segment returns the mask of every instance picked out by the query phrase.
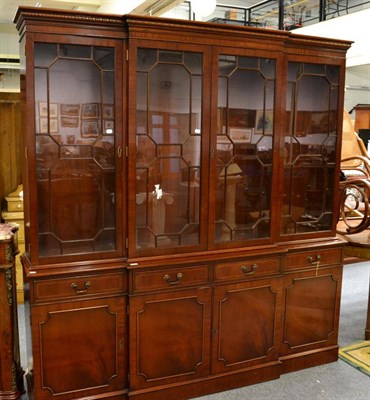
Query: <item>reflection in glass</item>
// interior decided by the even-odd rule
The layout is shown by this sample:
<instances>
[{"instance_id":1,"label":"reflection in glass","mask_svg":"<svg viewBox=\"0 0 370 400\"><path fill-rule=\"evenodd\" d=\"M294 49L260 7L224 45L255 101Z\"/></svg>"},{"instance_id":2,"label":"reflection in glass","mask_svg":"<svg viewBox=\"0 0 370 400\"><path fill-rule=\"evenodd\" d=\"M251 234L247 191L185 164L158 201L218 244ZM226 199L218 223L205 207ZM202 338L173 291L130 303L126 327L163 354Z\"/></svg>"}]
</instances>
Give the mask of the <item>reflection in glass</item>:
<instances>
[{"instance_id":1,"label":"reflection in glass","mask_svg":"<svg viewBox=\"0 0 370 400\"><path fill-rule=\"evenodd\" d=\"M115 250L115 169L114 146L114 52L112 48L72 45L44 44L35 44L35 99L36 151L39 252L40 257L65 255L110 250Z\"/></svg>"},{"instance_id":2,"label":"reflection in glass","mask_svg":"<svg viewBox=\"0 0 370 400\"><path fill-rule=\"evenodd\" d=\"M274 128L273 113L275 97L275 60L251 57L220 55L219 60L217 142L216 203L215 242L224 242L263 238L268 238L270 234L270 222L272 171L273 132Z\"/></svg>"},{"instance_id":3,"label":"reflection in glass","mask_svg":"<svg viewBox=\"0 0 370 400\"><path fill-rule=\"evenodd\" d=\"M284 186L281 227L281 234L287 234L322 231L331 229L333 198L333 187L335 180L335 151L337 140L337 119L339 72L339 67L322 64L311 64L290 62L288 66L288 79L286 105L287 119L285 134Z\"/></svg>"},{"instance_id":4,"label":"reflection in glass","mask_svg":"<svg viewBox=\"0 0 370 400\"><path fill-rule=\"evenodd\" d=\"M203 61L201 54L180 51L158 50L139 48L137 54L137 123L136 142L137 146L136 165L136 227L138 248L152 248L199 244L200 220L199 216L201 157L201 106Z\"/></svg>"}]
</instances>

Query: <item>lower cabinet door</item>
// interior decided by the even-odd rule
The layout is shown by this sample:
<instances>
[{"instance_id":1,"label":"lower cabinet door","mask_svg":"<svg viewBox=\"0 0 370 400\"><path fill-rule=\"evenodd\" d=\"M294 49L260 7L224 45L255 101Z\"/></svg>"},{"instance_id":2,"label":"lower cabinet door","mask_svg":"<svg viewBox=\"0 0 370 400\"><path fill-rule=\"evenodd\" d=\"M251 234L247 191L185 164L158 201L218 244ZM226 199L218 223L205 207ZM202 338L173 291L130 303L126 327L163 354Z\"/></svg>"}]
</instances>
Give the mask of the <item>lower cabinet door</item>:
<instances>
[{"instance_id":1,"label":"lower cabinet door","mask_svg":"<svg viewBox=\"0 0 370 400\"><path fill-rule=\"evenodd\" d=\"M123 390L127 385L127 368L125 364L126 342L126 299L121 297L107 299L89 300L49 305L39 305L31 307L31 317L33 341L34 373L34 381L35 399L40 400L54 398L65 400L92 396L97 394Z\"/></svg>"},{"instance_id":2,"label":"lower cabinet door","mask_svg":"<svg viewBox=\"0 0 370 400\"><path fill-rule=\"evenodd\" d=\"M281 279L267 279L219 286L215 288L214 297L213 361L212 372L215 374L237 369L246 368L278 359L278 352L280 328L281 306Z\"/></svg>"},{"instance_id":3,"label":"lower cabinet door","mask_svg":"<svg viewBox=\"0 0 370 400\"><path fill-rule=\"evenodd\" d=\"M130 297L130 388L136 389L194 379L209 375L210 352L211 299L211 288L202 288L136 296Z\"/></svg>"},{"instance_id":4,"label":"lower cabinet door","mask_svg":"<svg viewBox=\"0 0 370 400\"><path fill-rule=\"evenodd\" d=\"M337 345L342 273L342 267L325 269L320 270L294 274L289 274L284 277L284 313L283 332L281 348L281 355L287 355L333 345Z\"/></svg>"}]
</instances>

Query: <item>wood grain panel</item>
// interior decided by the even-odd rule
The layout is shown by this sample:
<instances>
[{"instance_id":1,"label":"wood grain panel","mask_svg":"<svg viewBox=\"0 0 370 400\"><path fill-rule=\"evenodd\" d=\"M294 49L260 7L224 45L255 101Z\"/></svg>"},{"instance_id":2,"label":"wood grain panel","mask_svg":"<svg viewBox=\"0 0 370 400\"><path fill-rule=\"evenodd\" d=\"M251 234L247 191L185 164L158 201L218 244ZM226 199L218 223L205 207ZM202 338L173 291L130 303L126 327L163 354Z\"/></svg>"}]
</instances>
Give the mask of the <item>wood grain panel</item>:
<instances>
[{"instance_id":1,"label":"wood grain panel","mask_svg":"<svg viewBox=\"0 0 370 400\"><path fill-rule=\"evenodd\" d=\"M238 284L217 287L215 291L214 332L215 337L213 353L213 373L221 373L228 370L239 368L244 368L254 365L272 361L278 359L279 325L279 319L281 303L281 284L280 279Z\"/></svg>"},{"instance_id":2,"label":"wood grain panel","mask_svg":"<svg viewBox=\"0 0 370 400\"><path fill-rule=\"evenodd\" d=\"M13 192L22 181L22 159L21 154L23 146L22 145L23 142L21 136L21 112L20 93L0 93L0 180L0 202L10 193Z\"/></svg>"},{"instance_id":3,"label":"wood grain panel","mask_svg":"<svg viewBox=\"0 0 370 400\"><path fill-rule=\"evenodd\" d=\"M217 264L215 267L215 281L224 281L237 280L257 277L279 273L281 263L280 258L274 257L276 258L263 258L249 259L236 262L232 262Z\"/></svg>"},{"instance_id":4,"label":"wood grain panel","mask_svg":"<svg viewBox=\"0 0 370 400\"><path fill-rule=\"evenodd\" d=\"M336 344L338 333L339 305L339 299L341 287L341 268L336 269L330 269L317 275L313 272L305 273L285 277L285 311L283 333L283 338L282 355L305 350L309 350L323 346L327 346Z\"/></svg>"},{"instance_id":5,"label":"wood grain panel","mask_svg":"<svg viewBox=\"0 0 370 400\"><path fill-rule=\"evenodd\" d=\"M293 270L318 268L333 265L337 265L341 264L342 260L342 248L336 248L334 249L325 249L311 250L303 252L297 253L287 254L286 261L285 270Z\"/></svg>"},{"instance_id":6,"label":"wood grain panel","mask_svg":"<svg viewBox=\"0 0 370 400\"><path fill-rule=\"evenodd\" d=\"M53 301L69 298L84 297L92 295L102 295L123 294L126 288L126 281L123 273L110 273L112 274L96 275L84 275L57 279L39 280L33 281L34 295L34 302Z\"/></svg>"},{"instance_id":7,"label":"wood grain panel","mask_svg":"<svg viewBox=\"0 0 370 400\"><path fill-rule=\"evenodd\" d=\"M194 266L190 267L176 267L160 270L140 272L134 272L133 282L133 291L142 291L175 288L180 288L180 287L198 284L203 284L207 282L209 278L208 275L208 266Z\"/></svg>"},{"instance_id":8,"label":"wood grain panel","mask_svg":"<svg viewBox=\"0 0 370 400\"><path fill-rule=\"evenodd\" d=\"M33 334L40 339L38 345L34 350L35 372L42 374L37 380L38 399L43 400L55 395L62 399L72 398L107 391L123 389L127 380L125 373L124 352L125 298L116 298L104 301L95 300L50 306L35 306L32 321Z\"/></svg>"},{"instance_id":9,"label":"wood grain panel","mask_svg":"<svg viewBox=\"0 0 370 400\"><path fill-rule=\"evenodd\" d=\"M130 357L130 379L131 387L136 389L155 384L166 384L171 382L182 381L206 376L209 372L210 350L211 300L211 288L201 288L182 291L135 297L131 299L130 310L130 336L131 340Z\"/></svg>"}]
</instances>

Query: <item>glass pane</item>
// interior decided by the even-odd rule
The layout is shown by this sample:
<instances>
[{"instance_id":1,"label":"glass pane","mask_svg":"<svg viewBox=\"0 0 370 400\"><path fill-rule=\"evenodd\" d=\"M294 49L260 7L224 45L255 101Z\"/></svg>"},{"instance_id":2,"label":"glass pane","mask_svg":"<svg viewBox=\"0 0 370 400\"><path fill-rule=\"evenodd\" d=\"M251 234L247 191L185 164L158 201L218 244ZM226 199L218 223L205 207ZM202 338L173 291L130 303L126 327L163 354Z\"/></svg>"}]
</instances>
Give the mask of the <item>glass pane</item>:
<instances>
[{"instance_id":1,"label":"glass pane","mask_svg":"<svg viewBox=\"0 0 370 400\"><path fill-rule=\"evenodd\" d=\"M202 55L198 53L191 53L185 52L184 55L184 62L185 66L189 69L192 74L196 74L201 75L202 73Z\"/></svg>"},{"instance_id":2,"label":"glass pane","mask_svg":"<svg viewBox=\"0 0 370 400\"><path fill-rule=\"evenodd\" d=\"M156 64L158 57L158 51L154 49L138 49L137 52L137 72L141 71L146 72L150 69Z\"/></svg>"},{"instance_id":3,"label":"glass pane","mask_svg":"<svg viewBox=\"0 0 370 400\"><path fill-rule=\"evenodd\" d=\"M101 69L106 70L114 70L114 62L115 60L114 55L114 51L110 48L94 47L93 50L93 57L95 61L99 66Z\"/></svg>"},{"instance_id":4,"label":"glass pane","mask_svg":"<svg viewBox=\"0 0 370 400\"><path fill-rule=\"evenodd\" d=\"M237 58L235 56L223 55L219 58L219 76L227 76L232 72L233 72L236 67L236 60Z\"/></svg>"},{"instance_id":5,"label":"glass pane","mask_svg":"<svg viewBox=\"0 0 370 400\"><path fill-rule=\"evenodd\" d=\"M252 69L257 69L258 67L258 63L259 59L258 58L246 57L239 56L238 59L238 67L242 67Z\"/></svg>"},{"instance_id":6,"label":"glass pane","mask_svg":"<svg viewBox=\"0 0 370 400\"><path fill-rule=\"evenodd\" d=\"M158 52L159 58L158 56L159 62L178 63L182 63L183 59L183 52L170 51L164 50L159 50Z\"/></svg>"},{"instance_id":7,"label":"glass pane","mask_svg":"<svg viewBox=\"0 0 370 400\"><path fill-rule=\"evenodd\" d=\"M287 109L287 120L285 142L285 153L284 186L281 233L286 234L331 230L333 189L335 180L334 174L335 168L335 151L336 145L339 72L339 67L329 66L321 64L292 63L288 67L288 86L286 103Z\"/></svg>"},{"instance_id":8,"label":"glass pane","mask_svg":"<svg viewBox=\"0 0 370 400\"><path fill-rule=\"evenodd\" d=\"M229 69L227 78L225 75L225 62L230 56L221 55L219 70L217 149L217 160L216 209L215 238L216 242L224 242L266 238L270 237L270 218L272 174L273 124L273 118L275 83L275 61L250 57L237 57L233 60L236 66L233 70Z\"/></svg>"},{"instance_id":9,"label":"glass pane","mask_svg":"<svg viewBox=\"0 0 370 400\"><path fill-rule=\"evenodd\" d=\"M48 68L35 69L36 162L38 194L37 198L38 206L39 252L40 257L74 254L115 249L115 173L114 130L114 73L110 70L114 64L114 49L73 45L35 46L35 58L39 60L41 65L49 65ZM52 56L56 58L52 63L46 62ZM45 62L41 61L45 56Z\"/></svg>"},{"instance_id":10,"label":"glass pane","mask_svg":"<svg viewBox=\"0 0 370 400\"><path fill-rule=\"evenodd\" d=\"M50 231L63 242L74 241L88 240L94 237L96 232L101 229L101 214L100 205L101 191L100 187L101 175L101 169L93 162L86 160L59 160L50 173L50 201L52 205L50 210L51 222Z\"/></svg>"},{"instance_id":11,"label":"glass pane","mask_svg":"<svg viewBox=\"0 0 370 400\"><path fill-rule=\"evenodd\" d=\"M58 48L56 44L38 43L35 44L35 48L34 61L35 67L47 67L56 59L57 55L57 50ZM37 85L34 86L37 88Z\"/></svg>"},{"instance_id":12,"label":"glass pane","mask_svg":"<svg viewBox=\"0 0 370 400\"><path fill-rule=\"evenodd\" d=\"M168 50L155 52L151 49L138 49L137 82L141 89L137 93L137 112L138 128L137 133L136 212L137 248L152 248L199 244L200 222L199 210L200 194L201 134L202 54Z\"/></svg>"},{"instance_id":13,"label":"glass pane","mask_svg":"<svg viewBox=\"0 0 370 400\"><path fill-rule=\"evenodd\" d=\"M103 101L102 114L102 118L112 120L114 119L114 72L102 72Z\"/></svg>"},{"instance_id":14,"label":"glass pane","mask_svg":"<svg viewBox=\"0 0 370 400\"><path fill-rule=\"evenodd\" d=\"M275 66L275 61L270 59L260 59L260 65L261 73L267 78L271 79L275 79L275 75L276 71Z\"/></svg>"},{"instance_id":15,"label":"glass pane","mask_svg":"<svg viewBox=\"0 0 370 400\"><path fill-rule=\"evenodd\" d=\"M90 59L91 57L92 47L90 46L72 45L60 44L59 47L59 54L58 52L59 57L76 58L85 58Z\"/></svg>"}]
</instances>

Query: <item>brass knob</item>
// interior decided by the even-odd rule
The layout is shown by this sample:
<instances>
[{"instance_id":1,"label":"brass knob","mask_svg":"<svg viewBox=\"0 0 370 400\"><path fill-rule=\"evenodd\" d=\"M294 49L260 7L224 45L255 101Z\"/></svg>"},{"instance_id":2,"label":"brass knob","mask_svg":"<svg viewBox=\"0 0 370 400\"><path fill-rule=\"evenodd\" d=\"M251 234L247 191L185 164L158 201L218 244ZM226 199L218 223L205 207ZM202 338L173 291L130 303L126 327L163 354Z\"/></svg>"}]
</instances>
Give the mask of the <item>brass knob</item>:
<instances>
[{"instance_id":1,"label":"brass knob","mask_svg":"<svg viewBox=\"0 0 370 400\"><path fill-rule=\"evenodd\" d=\"M164 276L164 280L169 284L172 285L180 283L180 282L183 277L183 275L180 271L178 274L177 272L176 279L174 280L172 280L169 274L165 274Z\"/></svg>"},{"instance_id":2,"label":"brass knob","mask_svg":"<svg viewBox=\"0 0 370 400\"><path fill-rule=\"evenodd\" d=\"M76 294L83 294L87 292L91 284L91 282L90 281L86 281L83 286L83 289L79 289L78 286L78 284L74 282L71 284L71 288L75 291Z\"/></svg>"},{"instance_id":3,"label":"brass knob","mask_svg":"<svg viewBox=\"0 0 370 400\"><path fill-rule=\"evenodd\" d=\"M250 269L246 266L245 265L241 266L241 271L246 275L250 275L254 274L257 270L257 264L253 264Z\"/></svg>"},{"instance_id":4,"label":"brass knob","mask_svg":"<svg viewBox=\"0 0 370 400\"><path fill-rule=\"evenodd\" d=\"M315 264L320 262L321 258L321 255L319 254L317 255L316 256L316 257L309 256L307 257L307 261L311 264Z\"/></svg>"}]
</instances>

